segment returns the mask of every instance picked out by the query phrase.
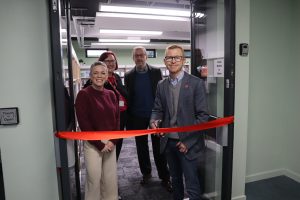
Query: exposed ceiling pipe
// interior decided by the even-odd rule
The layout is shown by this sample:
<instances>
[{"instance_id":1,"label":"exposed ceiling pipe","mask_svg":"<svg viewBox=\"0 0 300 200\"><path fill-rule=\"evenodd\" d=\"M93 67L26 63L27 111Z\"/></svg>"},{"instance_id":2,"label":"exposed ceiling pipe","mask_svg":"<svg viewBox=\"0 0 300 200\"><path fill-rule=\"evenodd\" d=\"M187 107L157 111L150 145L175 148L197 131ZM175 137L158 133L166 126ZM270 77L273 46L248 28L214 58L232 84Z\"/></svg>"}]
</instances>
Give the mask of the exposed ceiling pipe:
<instances>
[{"instance_id":1,"label":"exposed ceiling pipe","mask_svg":"<svg viewBox=\"0 0 300 200\"><path fill-rule=\"evenodd\" d=\"M93 17L77 16L73 16L73 20L74 28L78 43L79 47L82 48L86 47L85 44L85 26L93 26L94 24L94 22L90 22L95 20L95 18Z\"/></svg>"},{"instance_id":2,"label":"exposed ceiling pipe","mask_svg":"<svg viewBox=\"0 0 300 200\"><path fill-rule=\"evenodd\" d=\"M81 39L79 35L78 25L77 21L78 17L77 16L73 16L73 21L74 29L76 34L77 40L79 47L83 47L81 45Z\"/></svg>"},{"instance_id":3,"label":"exposed ceiling pipe","mask_svg":"<svg viewBox=\"0 0 300 200\"><path fill-rule=\"evenodd\" d=\"M138 2L145 2L146 5L154 7L152 6L155 6L157 4L162 4L177 5L182 6L184 8L189 8L190 4L190 0L135 0Z\"/></svg>"}]
</instances>

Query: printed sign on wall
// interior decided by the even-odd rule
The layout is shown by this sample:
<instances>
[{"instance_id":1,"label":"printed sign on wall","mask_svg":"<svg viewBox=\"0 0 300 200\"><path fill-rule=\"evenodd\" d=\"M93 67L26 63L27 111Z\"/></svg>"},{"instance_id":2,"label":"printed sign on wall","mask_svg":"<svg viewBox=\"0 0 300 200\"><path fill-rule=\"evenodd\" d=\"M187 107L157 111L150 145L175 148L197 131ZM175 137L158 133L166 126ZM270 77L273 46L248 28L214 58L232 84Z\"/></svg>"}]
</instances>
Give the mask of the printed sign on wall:
<instances>
[{"instance_id":1,"label":"printed sign on wall","mask_svg":"<svg viewBox=\"0 0 300 200\"><path fill-rule=\"evenodd\" d=\"M215 60L214 61L214 77L224 77L224 59L217 59Z\"/></svg>"},{"instance_id":2,"label":"printed sign on wall","mask_svg":"<svg viewBox=\"0 0 300 200\"><path fill-rule=\"evenodd\" d=\"M18 108L16 107L12 107L14 108L0 108L0 125L12 125L17 124L19 123Z\"/></svg>"}]
</instances>

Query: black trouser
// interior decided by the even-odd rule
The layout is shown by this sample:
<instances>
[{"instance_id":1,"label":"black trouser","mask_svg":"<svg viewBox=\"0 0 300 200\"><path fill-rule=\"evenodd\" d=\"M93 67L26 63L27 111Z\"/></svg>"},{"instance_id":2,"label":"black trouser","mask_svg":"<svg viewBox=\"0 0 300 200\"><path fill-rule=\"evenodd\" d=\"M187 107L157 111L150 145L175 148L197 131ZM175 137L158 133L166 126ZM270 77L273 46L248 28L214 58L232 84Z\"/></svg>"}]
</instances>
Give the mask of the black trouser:
<instances>
[{"instance_id":1,"label":"black trouser","mask_svg":"<svg viewBox=\"0 0 300 200\"><path fill-rule=\"evenodd\" d=\"M142 174L145 175L151 174L151 165L149 152L148 139L148 135L143 135L145 136L139 136L135 137L136 144L139 164L140 168ZM164 154L160 154L160 139L159 137L152 134L151 136L154 159L158 173L159 178L163 180L169 179L170 177L169 170L167 164L166 158L165 158ZM145 118L132 116L128 116L127 130L138 130L147 129L149 124L149 118Z\"/></svg>"},{"instance_id":2,"label":"black trouser","mask_svg":"<svg viewBox=\"0 0 300 200\"><path fill-rule=\"evenodd\" d=\"M124 112L120 112L120 130L124 130L125 126L126 128L127 120L127 111L122 111ZM118 160L121 150L123 141L123 137L121 140L120 138L116 144L116 159Z\"/></svg>"}]
</instances>

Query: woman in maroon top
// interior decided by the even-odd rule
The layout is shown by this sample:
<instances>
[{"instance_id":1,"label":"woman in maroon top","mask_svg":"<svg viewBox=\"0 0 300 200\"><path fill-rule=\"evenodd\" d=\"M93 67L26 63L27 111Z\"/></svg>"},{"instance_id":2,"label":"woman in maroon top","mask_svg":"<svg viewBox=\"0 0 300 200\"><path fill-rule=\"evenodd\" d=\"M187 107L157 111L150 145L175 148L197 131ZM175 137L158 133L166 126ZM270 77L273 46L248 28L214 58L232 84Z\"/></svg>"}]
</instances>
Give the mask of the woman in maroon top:
<instances>
[{"instance_id":1,"label":"woman in maroon top","mask_svg":"<svg viewBox=\"0 0 300 200\"><path fill-rule=\"evenodd\" d=\"M124 130L126 126L127 118L127 108L128 94L126 89L119 75L114 72L118 69L118 64L116 56L114 52L110 51L105 51L107 52L102 53L98 60L103 62L107 65L108 69L108 80L104 85L105 88L111 90L115 93L117 97L119 102L120 114L120 130ZM120 153L122 147L123 139L119 139L116 145L116 150L117 160L118 160ZM84 86L85 87L86 87L92 83L89 79Z\"/></svg>"},{"instance_id":2,"label":"woman in maroon top","mask_svg":"<svg viewBox=\"0 0 300 200\"><path fill-rule=\"evenodd\" d=\"M91 85L83 89L78 93L75 104L76 114L78 120L79 126L82 131L94 131L115 130L119 130L119 113L120 115L118 99L115 94L110 90L105 89L104 85L108 78L108 70L105 63L98 61L91 65L90 74ZM118 199L118 195L116 159L116 154L115 145L118 140L96 140L94 141L88 141L84 143L84 149L86 169L87 170L85 192L85 200L100 199Z\"/></svg>"}]
</instances>

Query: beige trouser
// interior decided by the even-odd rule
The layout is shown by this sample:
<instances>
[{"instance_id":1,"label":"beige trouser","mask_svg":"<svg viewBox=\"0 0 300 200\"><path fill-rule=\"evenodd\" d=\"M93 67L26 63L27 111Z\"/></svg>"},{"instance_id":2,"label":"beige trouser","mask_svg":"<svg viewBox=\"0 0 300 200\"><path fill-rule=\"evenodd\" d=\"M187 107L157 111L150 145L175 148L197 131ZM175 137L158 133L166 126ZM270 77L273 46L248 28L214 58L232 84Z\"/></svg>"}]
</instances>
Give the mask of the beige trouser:
<instances>
[{"instance_id":1,"label":"beige trouser","mask_svg":"<svg viewBox=\"0 0 300 200\"><path fill-rule=\"evenodd\" d=\"M84 147L85 160L86 168L86 173L85 196L85 200L118 200L118 194L116 160L116 152L115 147L112 152L108 153L103 153L98 151L94 146L87 142L85 142ZM105 143L108 141L101 141Z\"/></svg>"}]
</instances>

